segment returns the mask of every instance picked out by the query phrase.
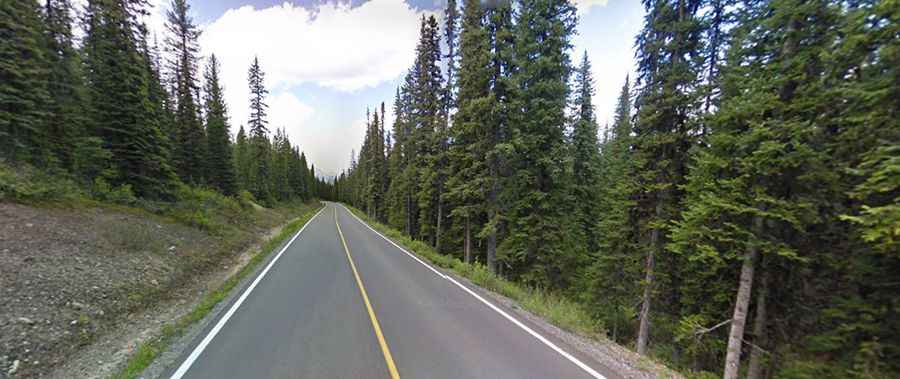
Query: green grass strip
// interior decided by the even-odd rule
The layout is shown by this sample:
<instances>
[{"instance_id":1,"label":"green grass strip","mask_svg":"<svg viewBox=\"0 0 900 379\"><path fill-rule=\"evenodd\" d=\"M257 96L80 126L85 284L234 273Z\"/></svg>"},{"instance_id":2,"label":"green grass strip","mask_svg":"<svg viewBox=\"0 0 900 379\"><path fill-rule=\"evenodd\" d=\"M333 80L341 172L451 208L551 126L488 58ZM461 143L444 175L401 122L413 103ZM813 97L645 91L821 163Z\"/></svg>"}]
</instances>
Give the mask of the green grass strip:
<instances>
[{"instance_id":1,"label":"green grass strip","mask_svg":"<svg viewBox=\"0 0 900 379\"><path fill-rule=\"evenodd\" d=\"M128 360L124 368L119 372L111 376L112 379L135 379L172 343L175 338L184 334L188 327L204 318L213 310L215 306L227 297L231 290L240 283L242 279L254 272L256 267L265 260L268 255L299 230L322 207L317 207L307 211L299 217L285 226L277 236L267 241L262 249L252 257L248 263L237 273L228 278L217 290L206 295L201 302L191 312L164 326L160 335L141 343L137 350Z\"/></svg>"}]
</instances>

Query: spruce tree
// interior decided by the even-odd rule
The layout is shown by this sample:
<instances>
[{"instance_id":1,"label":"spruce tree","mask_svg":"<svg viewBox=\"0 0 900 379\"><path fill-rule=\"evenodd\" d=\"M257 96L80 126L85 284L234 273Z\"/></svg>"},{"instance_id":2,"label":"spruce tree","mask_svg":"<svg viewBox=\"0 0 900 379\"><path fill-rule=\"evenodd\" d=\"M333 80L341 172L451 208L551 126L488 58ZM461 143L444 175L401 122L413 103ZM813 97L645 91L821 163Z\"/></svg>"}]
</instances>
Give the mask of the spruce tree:
<instances>
[{"instance_id":1,"label":"spruce tree","mask_svg":"<svg viewBox=\"0 0 900 379\"><path fill-rule=\"evenodd\" d=\"M312 187L310 181L312 178L312 174L309 170L308 162L305 156L305 153L301 152L299 159L299 168L302 173L301 181L299 184L299 188L301 189L303 198L305 200L309 200L314 196L312 192Z\"/></svg>"},{"instance_id":2,"label":"spruce tree","mask_svg":"<svg viewBox=\"0 0 900 379\"><path fill-rule=\"evenodd\" d=\"M450 216L463 228L463 238L464 260L471 263L474 259L473 240L484 225L486 190L491 180L487 159L488 152L492 149L492 121L489 117L494 105L494 100L490 85L492 74L490 42L484 24L485 13L477 1L465 2L460 39L460 61L458 102L459 110L453 119L453 123L450 132L452 143L449 148L450 175L447 182L446 200L454 205Z\"/></svg>"},{"instance_id":3,"label":"spruce tree","mask_svg":"<svg viewBox=\"0 0 900 379\"><path fill-rule=\"evenodd\" d=\"M260 200L265 200L269 198L269 190L268 186L269 176L269 145L266 115L267 104L265 102L265 98L268 92L264 84L264 74L260 68L258 58L255 58L248 72L248 81L251 95L250 102L251 113L248 123L249 130L250 160L249 185L248 189Z\"/></svg>"},{"instance_id":4,"label":"spruce tree","mask_svg":"<svg viewBox=\"0 0 900 379\"><path fill-rule=\"evenodd\" d=\"M583 248L583 238L568 234L575 220L571 217L572 195L571 162L566 158L565 129L568 123L565 110L569 93L568 83L571 70L569 55L576 19L574 6L566 0L526 0L521 2L515 29L515 61L518 68L513 75L517 88L514 96L515 108L519 111L513 117L511 141L516 153L511 159L510 184L505 188L509 203L508 215L510 234L502 243L504 258L512 267L513 274L531 283L557 288L565 287L569 278L562 274L573 268L574 260Z\"/></svg>"},{"instance_id":5,"label":"spruce tree","mask_svg":"<svg viewBox=\"0 0 900 379\"><path fill-rule=\"evenodd\" d=\"M140 3L119 0L89 2L86 15L87 27L84 45L89 103L90 126L93 134L101 138L105 147L111 154L116 169L111 178L113 185L130 185L138 195L149 197L166 197L173 193L176 178L167 160L166 139L160 128L160 121L149 98L150 73L148 64L138 49L145 42L141 40L142 28L136 23L137 15L143 10Z\"/></svg>"},{"instance_id":6,"label":"spruce tree","mask_svg":"<svg viewBox=\"0 0 900 379\"><path fill-rule=\"evenodd\" d=\"M243 191L251 191L254 180L252 168L253 162L251 156L249 138L242 124L235 138L232 151L234 165L238 188Z\"/></svg>"},{"instance_id":7,"label":"spruce tree","mask_svg":"<svg viewBox=\"0 0 900 379\"><path fill-rule=\"evenodd\" d=\"M506 224L503 218L508 209L508 200L502 198L505 188L512 185L510 176L513 147L511 141L516 112L515 97L517 88L513 75L517 70L515 55L515 35L514 31L512 2L500 2L487 9L486 27L491 51L491 75L490 84L494 101L491 116L491 130L487 137L488 145L487 155L488 177L486 181L486 223L478 235L485 240L486 264L489 270L494 273L500 273L499 269L497 249L499 242L505 236Z\"/></svg>"},{"instance_id":8,"label":"spruce tree","mask_svg":"<svg viewBox=\"0 0 900 379\"><path fill-rule=\"evenodd\" d=\"M444 57L446 61L447 71L446 77L445 108L446 118L449 123L450 115L452 111L456 106L456 100L458 89L458 68L460 52L460 46L459 35L460 25L458 4L456 0L448 0L447 5L444 11L444 38L447 48L447 53Z\"/></svg>"},{"instance_id":9,"label":"spruce tree","mask_svg":"<svg viewBox=\"0 0 900 379\"><path fill-rule=\"evenodd\" d=\"M639 256L633 253L638 247L636 242L638 238L633 209L636 205L634 195L637 183L635 179L636 169L632 151L633 142L632 106L630 82L627 76L619 95L612 127L607 127L600 157L598 196L598 220L595 225L594 235L597 239L597 249L593 252L593 261L586 277L588 289L585 298L594 308L611 333L610 337L618 341L624 341L631 333L632 320L636 314L633 309L634 300L638 297L637 285L640 281L642 269Z\"/></svg>"},{"instance_id":10,"label":"spruce tree","mask_svg":"<svg viewBox=\"0 0 900 379\"><path fill-rule=\"evenodd\" d=\"M411 130L409 96L408 87L404 85L397 89L394 101L393 111L395 118L392 126L394 141L388 155L388 173L390 181L386 196L387 210L387 223L393 227L410 234L411 209L409 200L411 191L410 184L406 176L409 159L412 152L410 141ZM406 82L410 82L410 74L408 74Z\"/></svg>"},{"instance_id":11,"label":"spruce tree","mask_svg":"<svg viewBox=\"0 0 900 379\"><path fill-rule=\"evenodd\" d=\"M48 57L38 3L34 1L3 1L0 5L0 72L0 155L13 160L20 160L38 163L46 162L50 158L49 153L47 126L46 120L48 113L46 106L50 98L48 91Z\"/></svg>"},{"instance_id":12,"label":"spruce tree","mask_svg":"<svg viewBox=\"0 0 900 379\"><path fill-rule=\"evenodd\" d=\"M233 161L231 155L230 132L228 122L227 109L224 98L223 90L219 81L219 64L215 55L211 55L207 66L204 89L205 96L205 108L207 139L206 174L208 184L226 195L236 194L236 186Z\"/></svg>"},{"instance_id":13,"label":"spruce tree","mask_svg":"<svg viewBox=\"0 0 900 379\"><path fill-rule=\"evenodd\" d=\"M422 19L416 61L414 67L414 85L412 89L413 129L411 141L416 151L414 164L406 167L415 169L412 182L417 184L414 195L418 205L418 215L417 228L413 230L413 235L428 242L433 246L437 245L440 232L440 221L442 217L440 196L443 184L445 133L442 75L439 63L441 59L439 30L436 19L432 16Z\"/></svg>"},{"instance_id":14,"label":"spruce tree","mask_svg":"<svg viewBox=\"0 0 900 379\"><path fill-rule=\"evenodd\" d=\"M48 104L47 127L48 136L51 142L51 148L56 158L64 168L72 170L75 150L79 144L84 143L84 122L85 91L81 67L81 60L73 44L72 27L72 6L68 0L46 0L44 16L47 32L48 53L47 58L49 70L48 81L49 100Z\"/></svg>"},{"instance_id":15,"label":"spruce tree","mask_svg":"<svg viewBox=\"0 0 900 379\"><path fill-rule=\"evenodd\" d=\"M571 140L572 159L573 163L574 193L576 204L576 216L578 225L585 237L588 251L596 251L598 243L595 235L594 225L598 217L598 205L599 155L598 129L592 101L594 92L590 62L585 51L581 66L575 71L574 108L573 130Z\"/></svg>"},{"instance_id":16,"label":"spruce tree","mask_svg":"<svg viewBox=\"0 0 900 379\"><path fill-rule=\"evenodd\" d=\"M660 279L660 272L668 274L668 302L678 308L677 284L678 272L675 254L663 256L668 238L667 227L679 212L682 194L679 186L683 184L687 168L687 153L692 144L691 136L696 134L694 118L697 111L697 93L693 90L697 82L698 63L691 58L699 53L698 39L700 24L696 14L701 0L661 0L644 2L647 13L644 27L637 40L638 58L638 82L640 86L637 99L635 158L639 165L640 183L635 195L639 194L638 210L643 216L638 220L641 230L640 235L646 236L641 244L646 263L640 320L636 349L641 354L647 354L650 332L651 308ZM657 261L667 258L665 270L658 269Z\"/></svg>"},{"instance_id":17,"label":"spruce tree","mask_svg":"<svg viewBox=\"0 0 900 379\"><path fill-rule=\"evenodd\" d=\"M204 152L206 147L205 136L200 114L199 99L194 98L198 91L197 79L199 46L197 41L200 32L188 13L191 9L186 0L172 0L171 8L167 13L166 28L168 32L166 39L166 47L172 59L168 62L174 88L175 106L175 127L177 139L174 143L174 163L180 178L186 183L199 184L204 182Z\"/></svg>"},{"instance_id":18,"label":"spruce tree","mask_svg":"<svg viewBox=\"0 0 900 379\"><path fill-rule=\"evenodd\" d=\"M733 307L723 378L737 378L752 294L758 279L772 273L774 267L795 265L805 259L815 259L815 253L805 251L801 235L819 223L820 212L827 209L827 193L834 185L834 178L822 140L827 136L813 123L826 109L826 103L811 107L825 90L820 79L826 73L815 53L832 45L835 37L831 29L835 21L834 9L818 1L797 1L785 7L773 7L768 4L756 4L746 9L745 22L729 55L732 60L725 81L721 108L714 118L708 148L699 150L686 187L689 200L681 222L673 232L674 248L697 259L706 259L732 279Z\"/></svg>"}]
</instances>

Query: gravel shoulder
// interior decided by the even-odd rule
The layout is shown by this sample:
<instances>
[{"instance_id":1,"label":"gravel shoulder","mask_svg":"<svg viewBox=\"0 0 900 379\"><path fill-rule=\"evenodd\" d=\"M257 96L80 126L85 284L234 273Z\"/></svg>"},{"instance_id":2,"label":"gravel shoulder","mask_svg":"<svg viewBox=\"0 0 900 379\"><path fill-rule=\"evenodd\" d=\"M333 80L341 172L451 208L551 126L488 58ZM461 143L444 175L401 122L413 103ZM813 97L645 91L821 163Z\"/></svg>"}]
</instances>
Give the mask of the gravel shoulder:
<instances>
[{"instance_id":1,"label":"gravel shoulder","mask_svg":"<svg viewBox=\"0 0 900 379\"><path fill-rule=\"evenodd\" d=\"M205 293L214 289L245 263L266 237L275 235L288 220L287 212L258 210L251 224L236 226L227 237L132 208L97 206L85 207L37 206L0 202L0 378L102 378L114 373L142 341L158 333L163 324L190 311Z\"/></svg>"}]
</instances>

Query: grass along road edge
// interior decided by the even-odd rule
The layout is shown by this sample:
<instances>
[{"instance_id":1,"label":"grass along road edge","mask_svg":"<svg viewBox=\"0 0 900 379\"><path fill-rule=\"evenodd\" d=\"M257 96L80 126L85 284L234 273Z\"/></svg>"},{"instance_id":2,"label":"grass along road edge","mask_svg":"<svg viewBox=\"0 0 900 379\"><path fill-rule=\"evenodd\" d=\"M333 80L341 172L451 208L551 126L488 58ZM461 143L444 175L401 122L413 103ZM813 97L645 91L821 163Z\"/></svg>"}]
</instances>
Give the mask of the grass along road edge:
<instances>
[{"instance_id":1,"label":"grass along road edge","mask_svg":"<svg viewBox=\"0 0 900 379\"><path fill-rule=\"evenodd\" d=\"M189 327L205 318L220 302L226 299L233 289L246 277L256 272L258 267L274 251L295 234L316 214L323 208L325 204L320 204L319 206L308 210L300 216L286 224L279 234L265 242L262 248L235 274L230 277L217 289L207 294L193 310L178 319L163 326L158 335L145 341L138 346L120 371L110 377L112 379L130 379L137 378L174 340L183 335Z\"/></svg>"},{"instance_id":2,"label":"grass along road edge","mask_svg":"<svg viewBox=\"0 0 900 379\"><path fill-rule=\"evenodd\" d=\"M413 239L397 230L372 219L360 210L344 203L340 203L357 217L382 234L415 255L438 267L446 269L483 289L508 299L523 309L541 318L553 326L591 341L618 346L632 353L636 365L640 370L652 372L657 377L682 377L679 373L660 362L638 355L629 349L608 339L604 328L597 320L593 319L582 305L556 294L541 289L527 287L502 278L492 273L483 265L477 263L468 264L453 256L440 254L424 242Z\"/></svg>"}]
</instances>

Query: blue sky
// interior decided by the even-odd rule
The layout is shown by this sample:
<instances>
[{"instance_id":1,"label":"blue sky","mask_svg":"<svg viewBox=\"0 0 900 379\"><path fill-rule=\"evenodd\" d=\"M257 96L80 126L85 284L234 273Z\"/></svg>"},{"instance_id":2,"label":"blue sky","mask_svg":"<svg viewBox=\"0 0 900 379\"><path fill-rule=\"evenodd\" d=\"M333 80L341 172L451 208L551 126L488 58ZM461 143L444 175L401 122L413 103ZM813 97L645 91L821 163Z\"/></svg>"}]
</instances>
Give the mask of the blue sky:
<instances>
[{"instance_id":1,"label":"blue sky","mask_svg":"<svg viewBox=\"0 0 900 379\"><path fill-rule=\"evenodd\" d=\"M431 14L442 15L445 0L355 0L338 2L327 0L233 0L199 1L191 1L192 15L203 31L200 40L201 49L205 57L214 52L221 62L224 83L233 132L247 119L248 93L245 73L254 56L259 56L269 90L270 129L285 127L293 143L297 143L323 175L335 174L348 165L351 149L358 149L363 135L366 107L374 107L384 100L389 113L395 90L413 60L420 16ZM586 50L594 68L596 96L594 101L601 126L611 119L616 98L626 75L633 70L633 40L642 23L643 10L638 0L577 0L580 22L571 57L577 63ZM153 0L153 9L148 23L152 29L160 31L169 0Z\"/></svg>"}]
</instances>

